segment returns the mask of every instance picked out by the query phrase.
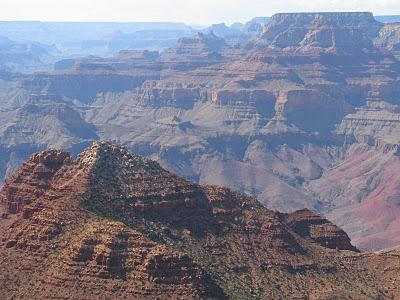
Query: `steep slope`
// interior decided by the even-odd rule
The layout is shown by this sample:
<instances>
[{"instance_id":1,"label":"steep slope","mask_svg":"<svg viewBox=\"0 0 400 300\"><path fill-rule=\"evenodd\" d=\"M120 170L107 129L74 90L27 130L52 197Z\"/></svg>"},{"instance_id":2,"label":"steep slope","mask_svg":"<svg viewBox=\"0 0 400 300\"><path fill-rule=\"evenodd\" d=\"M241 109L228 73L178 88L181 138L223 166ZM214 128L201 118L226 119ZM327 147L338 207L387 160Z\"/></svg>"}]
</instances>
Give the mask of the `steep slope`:
<instances>
[{"instance_id":1,"label":"steep slope","mask_svg":"<svg viewBox=\"0 0 400 300\"><path fill-rule=\"evenodd\" d=\"M378 47L391 51L398 57L400 57L400 23L388 23L390 24L385 24L381 30L380 30L378 35L374 40L375 45Z\"/></svg>"},{"instance_id":2,"label":"steep slope","mask_svg":"<svg viewBox=\"0 0 400 300\"><path fill-rule=\"evenodd\" d=\"M112 297L146 299L150 298L217 299L309 299L358 299L397 298L400 294L398 282L400 269L399 254L395 251L377 254L361 254L356 251L345 233L329 222L306 210L287 215L266 210L256 200L229 190L213 186L200 186L184 180L161 168L157 163L131 154L125 149L102 141L83 151L74 162L67 153L52 150L36 154L8 179L0 194L2 213L0 228L2 235L0 249L0 286L4 297L39 299L54 297L104 299Z\"/></svg>"},{"instance_id":3,"label":"steep slope","mask_svg":"<svg viewBox=\"0 0 400 300\"><path fill-rule=\"evenodd\" d=\"M361 53L366 50L372 50L372 39L383 25L374 20L372 14L364 13L350 13L346 14L324 13L296 14L283 14L274 15L261 37L255 41L255 46L260 47L264 45L273 48L279 48L285 51L294 51L300 53L333 53L338 54Z\"/></svg>"},{"instance_id":4,"label":"steep slope","mask_svg":"<svg viewBox=\"0 0 400 300\"><path fill-rule=\"evenodd\" d=\"M379 249L399 246L398 234L400 229L399 224L399 208L398 201L400 194L398 172L400 165L398 146L385 144L372 146L365 145L352 145L346 152L345 159L333 167L327 170L325 176L310 183L310 188L319 195L320 199L326 202L322 205L328 218L338 224L350 234L354 242L364 249Z\"/></svg>"},{"instance_id":5,"label":"steep slope","mask_svg":"<svg viewBox=\"0 0 400 300\"><path fill-rule=\"evenodd\" d=\"M300 28L307 28L317 20L322 18L327 19L343 28L350 29L356 29L360 30L370 37L376 36L377 32L382 28L383 24L375 20L372 13L368 12L317 12L313 13L281 13L275 14L267 25L267 38L272 41L276 36L285 31Z\"/></svg>"}]
</instances>

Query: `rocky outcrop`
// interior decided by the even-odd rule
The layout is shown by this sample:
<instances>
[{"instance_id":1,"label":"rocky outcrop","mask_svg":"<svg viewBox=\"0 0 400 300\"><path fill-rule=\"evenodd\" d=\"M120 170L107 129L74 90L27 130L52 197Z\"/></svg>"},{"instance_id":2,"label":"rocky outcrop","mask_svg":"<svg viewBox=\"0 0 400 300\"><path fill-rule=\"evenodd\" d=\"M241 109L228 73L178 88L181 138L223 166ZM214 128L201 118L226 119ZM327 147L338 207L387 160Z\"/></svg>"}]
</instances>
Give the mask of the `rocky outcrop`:
<instances>
[{"instance_id":1,"label":"rocky outcrop","mask_svg":"<svg viewBox=\"0 0 400 300\"><path fill-rule=\"evenodd\" d=\"M207 101L207 92L199 87L191 87L186 85L176 84L167 84L163 85L158 83L154 81L148 81L144 84L143 84L137 95L138 103L146 107L153 107L157 108L164 107L178 107L186 109L192 109L195 103L199 101Z\"/></svg>"},{"instance_id":2,"label":"rocky outcrop","mask_svg":"<svg viewBox=\"0 0 400 300\"><path fill-rule=\"evenodd\" d=\"M182 54L186 53L193 56L196 52L200 53L207 52L209 53L214 52L219 52L224 49L227 45L225 41L221 38L217 37L213 32L207 34L199 33L195 36L191 38L183 38L178 41L176 48L177 52ZM168 53L168 51L165 52Z\"/></svg>"},{"instance_id":3,"label":"rocky outcrop","mask_svg":"<svg viewBox=\"0 0 400 300\"><path fill-rule=\"evenodd\" d=\"M290 123L292 123L299 128L307 131L314 130L321 132L331 131L338 122L348 113L352 111L352 107L347 103L343 101L339 101L329 95L317 90L292 90L285 93L280 93L277 100L276 109L278 115L286 117Z\"/></svg>"},{"instance_id":4,"label":"rocky outcrop","mask_svg":"<svg viewBox=\"0 0 400 300\"><path fill-rule=\"evenodd\" d=\"M336 133L346 135L350 141L352 137L362 143L366 143L372 145L376 145L376 147L382 149L384 152L388 150L384 150L384 144L392 144L395 148L399 141L398 136L400 120L400 106L382 101L371 99L366 105L361 107L354 113L345 116L336 130Z\"/></svg>"},{"instance_id":5,"label":"rocky outcrop","mask_svg":"<svg viewBox=\"0 0 400 300\"><path fill-rule=\"evenodd\" d=\"M340 294L344 298L356 297L361 291L364 299L374 299L383 293L391 298L399 296L397 275L400 270L397 252L374 254L360 254L352 247L346 234L337 227L313 213L305 210L288 215L264 209L255 199L221 187L196 185L164 170L156 163L130 153L125 149L106 142L98 142L83 152L73 162L68 154L58 151L46 151L33 156L2 190L4 201L11 201L13 195L7 193L14 182L30 182L32 188L41 189L28 207L36 208L27 214L14 211L6 218L0 219L1 238L0 243L0 286L3 294L38 299L53 297L84 298L94 299L111 297L145 299L152 298L216 299L264 298L268 299L305 298L311 293L317 298L331 298ZM46 187L41 180L31 181L32 172L25 172L28 167L33 170L44 164L53 171L45 177ZM17 194L23 192L25 184L14 185ZM390 264L390 272L383 271Z\"/></svg>"},{"instance_id":6,"label":"rocky outcrop","mask_svg":"<svg viewBox=\"0 0 400 300\"><path fill-rule=\"evenodd\" d=\"M374 43L377 47L392 51L397 55L400 53L400 23L390 23L384 25L374 40Z\"/></svg>"},{"instance_id":7,"label":"rocky outcrop","mask_svg":"<svg viewBox=\"0 0 400 300\"><path fill-rule=\"evenodd\" d=\"M58 170L73 161L70 155L64 152L57 150L49 150L51 151L39 153L34 155L20 167L18 171L11 176L5 183L0 193L0 200L6 207L5 213L18 213L24 211L24 214L30 214L29 209L24 210L26 206L30 204L37 198L41 196L50 188L53 177Z\"/></svg>"},{"instance_id":8,"label":"rocky outcrop","mask_svg":"<svg viewBox=\"0 0 400 300\"><path fill-rule=\"evenodd\" d=\"M195 278L203 279L201 278L205 275L201 273L201 270L196 270L192 263L190 258L187 254L179 253L165 253L165 249L157 249L157 250L149 254L143 265L145 272L149 274L150 278L153 282L167 284L186 283L191 282Z\"/></svg>"},{"instance_id":9,"label":"rocky outcrop","mask_svg":"<svg viewBox=\"0 0 400 300\"><path fill-rule=\"evenodd\" d=\"M303 209L289 214L285 216L285 220L294 231L304 237L308 237L317 243L323 246L335 249L344 250L356 251L356 248L351 244L350 239L344 231L327 220L307 209Z\"/></svg>"},{"instance_id":10,"label":"rocky outcrop","mask_svg":"<svg viewBox=\"0 0 400 300\"><path fill-rule=\"evenodd\" d=\"M234 105L239 104L260 107L264 107L268 108L268 106L273 106L275 103L275 98L274 94L268 91L264 90L252 90L246 89L248 90L242 89L244 90L219 90L211 93L210 97L210 101L220 105Z\"/></svg>"},{"instance_id":11,"label":"rocky outcrop","mask_svg":"<svg viewBox=\"0 0 400 300\"><path fill-rule=\"evenodd\" d=\"M131 90L139 86L148 79L157 79L160 77L152 71L149 75L137 74L126 74L115 72L112 67L105 65L83 63L79 63L73 72L68 71L60 73L55 73L50 76L44 73L38 73L25 78L22 82L22 88L29 90L34 95L48 95L55 96L59 99L66 96L70 99L74 99L86 104L91 103L98 93L109 91L118 92L122 92L127 90Z\"/></svg>"},{"instance_id":12,"label":"rocky outcrop","mask_svg":"<svg viewBox=\"0 0 400 300\"><path fill-rule=\"evenodd\" d=\"M340 53L355 53L359 51L371 49L372 47L372 41L360 30L348 30L333 23L330 23L328 18L324 17L317 17L311 26L311 27L300 44L302 52L312 51L313 52L319 48L324 49L329 48Z\"/></svg>"},{"instance_id":13,"label":"rocky outcrop","mask_svg":"<svg viewBox=\"0 0 400 300\"><path fill-rule=\"evenodd\" d=\"M359 29L370 37L374 37L381 28L383 24L375 20L372 13L366 12L337 12L339 13L331 12L322 13L318 12L316 13L281 13L275 14L267 25L266 35L270 40L274 37L276 33L281 31L289 27L309 27L317 20L325 19L329 22L334 23L343 28L355 29Z\"/></svg>"},{"instance_id":14,"label":"rocky outcrop","mask_svg":"<svg viewBox=\"0 0 400 300\"><path fill-rule=\"evenodd\" d=\"M164 66L179 71L186 70L190 70L218 63L222 61L227 61L227 58L223 56L224 51L229 50L229 47L225 40L217 36L212 32L207 34L199 33L193 37L180 39L175 46L166 50L161 54L160 59L164 62Z\"/></svg>"}]
</instances>

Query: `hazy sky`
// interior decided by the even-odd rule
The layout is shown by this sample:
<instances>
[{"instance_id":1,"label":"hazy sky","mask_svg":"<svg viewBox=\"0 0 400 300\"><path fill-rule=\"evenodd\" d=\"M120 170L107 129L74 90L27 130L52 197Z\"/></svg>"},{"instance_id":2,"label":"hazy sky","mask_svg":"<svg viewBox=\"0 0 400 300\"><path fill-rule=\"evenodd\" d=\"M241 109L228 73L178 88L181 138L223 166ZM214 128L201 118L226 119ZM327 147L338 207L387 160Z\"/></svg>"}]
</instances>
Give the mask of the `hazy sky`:
<instances>
[{"instance_id":1,"label":"hazy sky","mask_svg":"<svg viewBox=\"0 0 400 300\"><path fill-rule=\"evenodd\" d=\"M0 20L7 20L78 21L180 21L192 24L207 24L221 22L231 23L235 21L246 21L256 16L269 16L277 12L316 11L373 11L376 15L389 14L400 14L400 0L197 0L92 0L0 0Z\"/></svg>"}]
</instances>

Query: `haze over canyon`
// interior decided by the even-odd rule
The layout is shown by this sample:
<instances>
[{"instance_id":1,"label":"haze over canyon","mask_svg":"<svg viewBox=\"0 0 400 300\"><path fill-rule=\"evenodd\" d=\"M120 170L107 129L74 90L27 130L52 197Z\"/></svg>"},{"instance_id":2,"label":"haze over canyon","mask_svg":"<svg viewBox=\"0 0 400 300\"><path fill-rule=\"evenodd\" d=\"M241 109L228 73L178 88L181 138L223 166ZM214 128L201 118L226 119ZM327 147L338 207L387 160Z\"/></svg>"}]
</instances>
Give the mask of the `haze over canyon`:
<instances>
[{"instance_id":1,"label":"haze over canyon","mask_svg":"<svg viewBox=\"0 0 400 300\"><path fill-rule=\"evenodd\" d=\"M375 16L368 12L318 12L314 13L279 13L269 17L257 17L246 23L222 24L196 28L182 23L116 23L0 22L0 177L3 184L0 193L0 268L0 289L7 297L98 299L114 297L205 299L398 299L400 271L399 259L400 235L400 16ZM43 279L32 283L28 271Z\"/></svg>"}]
</instances>

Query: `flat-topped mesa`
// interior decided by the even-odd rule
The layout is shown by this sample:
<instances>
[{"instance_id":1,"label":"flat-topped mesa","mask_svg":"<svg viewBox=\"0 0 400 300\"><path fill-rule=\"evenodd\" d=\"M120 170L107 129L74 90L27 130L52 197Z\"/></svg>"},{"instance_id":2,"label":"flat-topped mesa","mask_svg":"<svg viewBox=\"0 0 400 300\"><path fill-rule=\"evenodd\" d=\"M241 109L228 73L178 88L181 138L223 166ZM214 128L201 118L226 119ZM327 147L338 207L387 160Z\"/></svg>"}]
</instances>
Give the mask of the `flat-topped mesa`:
<instances>
[{"instance_id":1,"label":"flat-topped mesa","mask_svg":"<svg viewBox=\"0 0 400 300\"><path fill-rule=\"evenodd\" d=\"M372 49L373 47L372 41L362 30L355 28L342 27L324 16L317 16L311 25L309 30L300 44L302 52L311 51L315 48L319 48L323 49L330 48L338 51L351 53L365 49Z\"/></svg>"},{"instance_id":2,"label":"flat-topped mesa","mask_svg":"<svg viewBox=\"0 0 400 300\"><path fill-rule=\"evenodd\" d=\"M160 57L165 64L175 69L184 69L186 70L208 65L222 61L222 55L225 50L229 49L229 46L223 38L218 37L212 32L208 34L199 33L195 36L180 39L175 46L164 51ZM176 62L180 62L180 64L176 64Z\"/></svg>"},{"instance_id":3,"label":"flat-topped mesa","mask_svg":"<svg viewBox=\"0 0 400 300\"><path fill-rule=\"evenodd\" d=\"M120 59L131 60L154 60L158 58L159 58L159 53L158 51L140 50L121 50L116 57Z\"/></svg>"},{"instance_id":4,"label":"flat-topped mesa","mask_svg":"<svg viewBox=\"0 0 400 300\"><path fill-rule=\"evenodd\" d=\"M376 20L371 12L312 12L310 13L279 13L272 16L270 21L267 25L267 31L278 26L281 28L293 26L309 26L318 18L322 17L326 19L331 23L333 23L343 28L355 29L359 29L366 33L370 38L374 37L382 27L384 25Z\"/></svg>"},{"instance_id":5,"label":"flat-topped mesa","mask_svg":"<svg viewBox=\"0 0 400 300\"><path fill-rule=\"evenodd\" d=\"M266 27L264 32L260 38L253 43L258 48L265 46L271 48L284 49L287 51L305 53L318 53L322 52L335 53L355 53L366 49L370 50L374 49L372 39L376 36L383 25L375 20L371 13L295 13L291 14L277 14L272 17L270 22Z\"/></svg>"},{"instance_id":6,"label":"flat-topped mesa","mask_svg":"<svg viewBox=\"0 0 400 300\"><path fill-rule=\"evenodd\" d=\"M72 163L72 158L70 154L59 150L49 150L35 154L26 162L8 179L6 181L0 193L0 202L5 205L7 213L18 213L22 211L24 207L43 194L50 188L54 175L64 166Z\"/></svg>"},{"instance_id":7,"label":"flat-topped mesa","mask_svg":"<svg viewBox=\"0 0 400 300\"><path fill-rule=\"evenodd\" d=\"M191 38L183 38L178 41L178 46L180 45L182 47L186 46L197 45L205 50L218 52L222 49L228 46L224 39L217 36L212 32L211 32L207 34L199 33L195 36Z\"/></svg>"}]
</instances>

